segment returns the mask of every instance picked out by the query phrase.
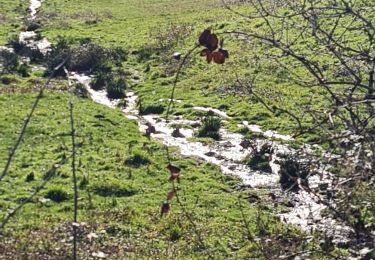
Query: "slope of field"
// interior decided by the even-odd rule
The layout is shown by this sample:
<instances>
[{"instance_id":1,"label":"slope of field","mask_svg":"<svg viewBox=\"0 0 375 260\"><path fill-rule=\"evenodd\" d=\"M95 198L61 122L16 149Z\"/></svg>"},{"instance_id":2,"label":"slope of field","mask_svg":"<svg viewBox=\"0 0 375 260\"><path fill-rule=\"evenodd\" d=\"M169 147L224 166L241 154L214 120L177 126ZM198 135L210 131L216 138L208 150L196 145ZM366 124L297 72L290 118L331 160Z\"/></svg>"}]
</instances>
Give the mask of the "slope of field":
<instances>
[{"instance_id":1,"label":"slope of field","mask_svg":"<svg viewBox=\"0 0 375 260\"><path fill-rule=\"evenodd\" d=\"M164 147L147 139L139 133L135 122L127 120L119 110L112 110L96 104L86 99L75 99L75 114L78 150L79 222L86 222L80 226L79 241L79 256L86 258L99 251L113 258L142 256L147 257L167 258L171 257L202 258L209 256L217 258L240 257L259 257L261 252L258 244L247 236L258 236L262 238L283 234L291 239L286 245L284 240L272 248L280 250L288 244L289 249L301 246L302 240L290 245L297 233L286 227L268 213L273 210L262 204L250 204L246 199L252 193L237 191L238 181L228 176L223 176L216 167L194 160L182 159L176 153L171 153L173 162L182 168L183 176L177 188L182 205L173 200L170 215L160 217L160 207L172 187L166 167L167 159ZM11 258L25 256L33 258L38 255L61 258L69 257L71 250L69 241L72 218L72 184L70 168L70 150L69 95L49 92L44 95L7 176L2 181L0 196L1 220L5 217L8 211L26 199L46 178L48 170L53 166L60 167L43 189L11 219L0 237L0 255ZM35 95L30 93L0 96L0 105L9 109L1 109L0 135L1 139L0 161L4 161ZM69 160L62 164L65 158Z\"/></svg>"},{"instance_id":2,"label":"slope of field","mask_svg":"<svg viewBox=\"0 0 375 260\"><path fill-rule=\"evenodd\" d=\"M23 1L7 0L3 0L5 1L1 1L0 10L0 46L8 42L8 40L14 36L17 36L20 30L21 24L19 23L19 19L26 14L26 8L27 4Z\"/></svg>"}]
</instances>

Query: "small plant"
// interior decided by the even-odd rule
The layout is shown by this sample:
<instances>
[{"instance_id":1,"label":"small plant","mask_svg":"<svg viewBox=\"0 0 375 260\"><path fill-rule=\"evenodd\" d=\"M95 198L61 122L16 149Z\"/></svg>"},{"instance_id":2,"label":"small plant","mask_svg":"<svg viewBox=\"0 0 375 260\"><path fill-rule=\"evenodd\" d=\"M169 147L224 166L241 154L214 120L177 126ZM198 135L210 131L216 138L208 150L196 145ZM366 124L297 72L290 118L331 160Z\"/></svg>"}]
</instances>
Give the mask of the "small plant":
<instances>
[{"instance_id":1,"label":"small plant","mask_svg":"<svg viewBox=\"0 0 375 260\"><path fill-rule=\"evenodd\" d=\"M170 224L169 231L169 237L171 241L176 241L182 237L182 235L183 231L181 226L179 224L175 223L171 225Z\"/></svg>"},{"instance_id":2,"label":"small plant","mask_svg":"<svg viewBox=\"0 0 375 260\"><path fill-rule=\"evenodd\" d=\"M84 188L89 184L89 181L86 175L80 180L79 187L79 188L83 189Z\"/></svg>"},{"instance_id":3,"label":"small plant","mask_svg":"<svg viewBox=\"0 0 375 260\"><path fill-rule=\"evenodd\" d=\"M220 135L219 131L221 127L221 119L217 117L212 115L207 115L209 116L204 117L202 121L202 125L198 130L197 136L200 137L207 137L211 138L215 140L220 140Z\"/></svg>"},{"instance_id":4,"label":"small plant","mask_svg":"<svg viewBox=\"0 0 375 260\"><path fill-rule=\"evenodd\" d=\"M68 200L69 196L67 192L61 188L59 187L53 187L48 190L45 196L45 198L51 199L52 201L57 202L62 202L66 200Z\"/></svg>"},{"instance_id":5,"label":"small plant","mask_svg":"<svg viewBox=\"0 0 375 260\"><path fill-rule=\"evenodd\" d=\"M6 50L0 50L0 62L2 65L2 73L11 73L17 71L17 69L19 65L19 60L18 55L10 51Z\"/></svg>"}]
</instances>

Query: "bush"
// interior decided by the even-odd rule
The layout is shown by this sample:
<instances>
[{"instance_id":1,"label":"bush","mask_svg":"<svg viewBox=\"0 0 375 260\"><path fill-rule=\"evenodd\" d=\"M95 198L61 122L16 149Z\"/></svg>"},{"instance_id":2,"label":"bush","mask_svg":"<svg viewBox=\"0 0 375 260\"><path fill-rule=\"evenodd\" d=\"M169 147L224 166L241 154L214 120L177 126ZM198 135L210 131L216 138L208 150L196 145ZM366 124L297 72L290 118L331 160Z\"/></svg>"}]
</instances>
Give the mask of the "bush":
<instances>
[{"instance_id":1,"label":"bush","mask_svg":"<svg viewBox=\"0 0 375 260\"><path fill-rule=\"evenodd\" d=\"M121 197L128 196L132 196L136 194L137 193L137 189L135 187L131 186L128 184L121 184L117 182L113 181L109 182L105 181L107 182L102 182L94 184L91 188L94 193L105 197L112 196Z\"/></svg>"},{"instance_id":2,"label":"bush","mask_svg":"<svg viewBox=\"0 0 375 260\"><path fill-rule=\"evenodd\" d=\"M68 200L69 196L67 192L61 188L59 187L52 187L54 188L49 189L45 197L52 200L52 201L57 202L61 202L67 200Z\"/></svg>"},{"instance_id":3,"label":"bush","mask_svg":"<svg viewBox=\"0 0 375 260\"><path fill-rule=\"evenodd\" d=\"M256 155L252 157L251 158L248 163L248 164L252 169L262 171L271 173L272 171L268 160L262 156L258 155Z\"/></svg>"},{"instance_id":4,"label":"bush","mask_svg":"<svg viewBox=\"0 0 375 260\"><path fill-rule=\"evenodd\" d=\"M169 228L169 237L171 241L176 241L182 237L182 236L183 231L180 225L176 223L172 224Z\"/></svg>"},{"instance_id":5,"label":"bush","mask_svg":"<svg viewBox=\"0 0 375 260\"><path fill-rule=\"evenodd\" d=\"M72 50L71 57L68 66L69 69L75 71L92 71L99 67L105 61L106 57L106 50L102 47L96 44L90 42L90 43L85 44L78 48Z\"/></svg>"},{"instance_id":6,"label":"bush","mask_svg":"<svg viewBox=\"0 0 375 260\"><path fill-rule=\"evenodd\" d=\"M221 127L221 119L215 116L210 115L205 117L204 117L202 121L202 125L198 130L197 136L200 137L207 137L211 138L215 140L220 140L220 136L219 131Z\"/></svg>"},{"instance_id":7,"label":"bush","mask_svg":"<svg viewBox=\"0 0 375 260\"><path fill-rule=\"evenodd\" d=\"M119 47L117 47L110 50L108 55L111 60L112 61L113 61L116 66L121 66L121 63L127 60L128 54L129 53L125 50Z\"/></svg>"},{"instance_id":8,"label":"bush","mask_svg":"<svg viewBox=\"0 0 375 260\"><path fill-rule=\"evenodd\" d=\"M16 72L19 65L19 60L18 55L10 51L6 50L0 50L0 62L2 65L3 73L9 73Z\"/></svg>"},{"instance_id":9,"label":"bush","mask_svg":"<svg viewBox=\"0 0 375 260\"><path fill-rule=\"evenodd\" d=\"M26 31L34 31L40 28L41 26L38 22L32 21L27 21L26 24Z\"/></svg>"}]
</instances>

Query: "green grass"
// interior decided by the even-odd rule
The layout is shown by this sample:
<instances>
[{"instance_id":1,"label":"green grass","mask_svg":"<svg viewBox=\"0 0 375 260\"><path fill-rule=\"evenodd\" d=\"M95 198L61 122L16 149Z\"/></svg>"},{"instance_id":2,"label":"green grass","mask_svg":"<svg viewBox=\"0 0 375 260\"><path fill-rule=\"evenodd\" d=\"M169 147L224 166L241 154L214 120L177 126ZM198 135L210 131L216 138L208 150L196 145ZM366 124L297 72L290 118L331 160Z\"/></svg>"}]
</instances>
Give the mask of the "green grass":
<instances>
[{"instance_id":1,"label":"green grass","mask_svg":"<svg viewBox=\"0 0 375 260\"><path fill-rule=\"evenodd\" d=\"M109 3L96 0L87 3L82 1L68 2L55 0L44 3L40 17L51 17L43 20L42 34L53 41L60 35L76 40L88 37L107 47L122 47L130 51L129 60L122 65L127 69L137 71L143 80L134 87L140 96L143 104L154 106L167 106L166 102L160 104L160 100L170 95L177 63L170 59L174 51L185 53L193 47L204 28L211 27L218 33L238 29L245 31L249 28L261 27L261 23L251 23L221 7L220 1L215 0L199 1L186 0L172 1L148 1L114 0ZM241 96L231 95L237 75L241 77L250 77L257 74L259 84L255 89L259 95L271 101L273 105L282 107L300 115L302 106L309 105L312 99L318 108L324 105L324 99L321 92L301 87L284 79L285 72L281 69L275 69L275 64L270 61L258 72L254 61L256 56L263 51L261 47L248 46L223 34L230 57L224 65L220 66L209 64L195 53L180 77L175 96L183 102L174 106L174 113L197 118L192 106L209 106L226 111L233 119L227 127L239 130L235 127L238 122L246 120L253 124L258 124L267 129L277 130L283 133L291 133L296 125L292 118L285 114L273 115L259 102L245 93ZM188 25L190 30L182 36L171 36L178 26ZM305 141L314 140L318 133L310 133L299 138ZM160 34L172 45L163 49L158 48L161 47ZM314 121L307 116L303 116L303 124L308 127ZM247 7L237 7L242 11L246 11Z\"/></svg>"},{"instance_id":2,"label":"green grass","mask_svg":"<svg viewBox=\"0 0 375 260\"><path fill-rule=\"evenodd\" d=\"M171 187L166 167L167 161L165 150L161 145L151 142L139 132L136 123L128 120L122 115L120 110L113 110L97 105L86 99L75 99L75 113L78 149L79 213L79 221L88 223L89 227L82 231L79 238L80 256L86 257L96 250L104 251L114 257L133 257L141 255L145 257L166 257L204 258L209 254L214 257L257 257L260 253L253 242L247 240L241 212L239 205L239 200L251 231L255 236L260 231L255 222L256 213L260 209L243 199L245 193L233 191L238 184L238 180L222 175L217 167L189 159L181 159L176 153L172 153L173 162L182 168L183 177L178 189L185 209L193 220L204 244L204 248L199 248L197 233L181 207L174 198L169 215L160 218L160 207ZM8 174L2 182L0 194L0 220L6 215L6 211L14 207L29 195L42 180L47 170L63 158L69 156L71 150L68 106L69 96L63 93L48 92L44 96L33 118L12 164ZM6 251L18 256L23 255L35 256L36 252L64 257L69 256L70 246L60 240L69 238L69 224L72 220L72 186L70 164L66 162L58 171L45 188L12 219L6 227L4 236L0 236L0 244L6 247ZM0 161L4 161L35 95L31 93L23 94L1 95L0 105L7 108L0 111ZM287 229L271 216L272 209L262 210L262 218L270 220L269 232L287 232ZM89 243L86 236L91 232L97 233L100 237L95 243ZM141 162L134 167L128 164L141 157ZM44 205L39 200L44 197L52 199ZM129 251L120 251L124 245L132 249ZM49 250L56 247L61 249L52 254ZM31 233L34 239L28 243ZM10 245L4 241L14 241ZM31 172L34 178L28 179ZM295 236L289 232L288 236Z\"/></svg>"},{"instance_id":3,"label":"green grass","mask_svg":"<svg viewBox=\"0 0 375 260\"><path fill-rule=\"evenodd\" d=\"M6 0L2 0L0 7L0 45L4 45L11 38L18 35L22 27L19 21L20 17L22 17L27 12L25 12L27 5L24 1Z\"/></svg>"}]
</instances>

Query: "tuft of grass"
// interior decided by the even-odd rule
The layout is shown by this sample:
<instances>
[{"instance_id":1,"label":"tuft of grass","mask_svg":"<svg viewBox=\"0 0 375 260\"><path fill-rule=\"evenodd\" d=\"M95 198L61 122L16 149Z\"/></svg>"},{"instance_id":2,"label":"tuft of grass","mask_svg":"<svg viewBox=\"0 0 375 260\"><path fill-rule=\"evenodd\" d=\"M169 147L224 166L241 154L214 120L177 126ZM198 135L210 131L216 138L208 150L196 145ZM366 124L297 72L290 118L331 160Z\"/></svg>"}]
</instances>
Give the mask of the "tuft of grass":
<instances>
[{"instance_id":1,"label":"tuft of grass","mask_svg":"<svg viewBox=\"0 0 375 260\"><path fill-rule=\"evenodd\" d=\"M45 198L51 199L53 201L58 203L61 202L65 201L69 199L69 194L61 187L56 186L58 187L53 187L49 189L48 190L46 193Z\"/></svg>"},{"instance_id":2,"label":"tuft of grass","mask_svg":"<svg viewBox=\"0 0 375 260\"><path fill-rule=\"evenodd\" d=\"M222 123L220 118L210 115L205 117L204 117L202 121L202 126L198 129L197 136L198 137L207 137L211 138L215 140L220 140L220 135L219 131L221 127Z\"/></svg>"}]
</instances>

